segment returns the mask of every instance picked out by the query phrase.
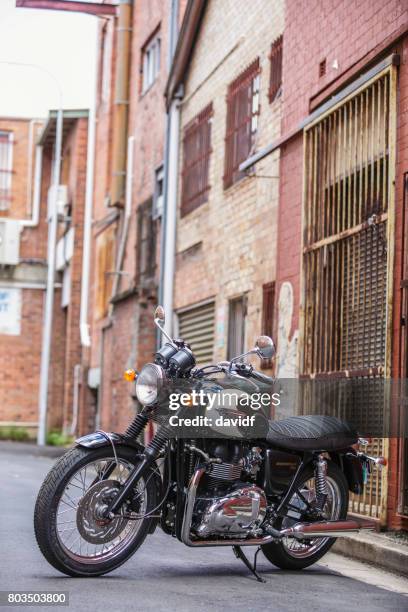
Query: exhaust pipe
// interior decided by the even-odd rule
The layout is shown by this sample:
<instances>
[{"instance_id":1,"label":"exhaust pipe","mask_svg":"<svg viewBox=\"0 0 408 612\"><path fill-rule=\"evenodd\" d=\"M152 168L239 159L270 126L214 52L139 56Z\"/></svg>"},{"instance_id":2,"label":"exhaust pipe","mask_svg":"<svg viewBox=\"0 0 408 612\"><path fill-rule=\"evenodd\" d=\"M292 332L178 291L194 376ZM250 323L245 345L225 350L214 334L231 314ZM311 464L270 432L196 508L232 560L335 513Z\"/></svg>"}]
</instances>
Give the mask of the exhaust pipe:
<instances>
[{"instance_id":1,"label":"exhaust pipe","mask_svg":"<svg viewBox=\"0 0 408 612\"><path fill-rule=\"evenodd\" d=\"M297 539L309 539L317 537L340 537L349 536L364 531L373 531L375 528L375 522L363 521L355 519L348 519L346 520L323 521L312 523L299 523L289 528L280 531L281 537L293 537Z\"/></svg>"},{"instance_id":2,"label":"exhaust pipe","mask_svg":"<svg viewBox=\"0 0 408 612\"><path fill-rule=\"evenodd\" d=\"M181 534L181 539L184 544L191 547L226 546L245 546L264 545L281 538L288 537L299 539L311 539L317 537L343 537L352 535L361 531L373 531L375 528L375 523L364 520L350 519L321 521L313 523L298 523L289 528L284 529L279 531L271 527L267 530L270 534L259 538L239 539L201 540L191 540L191 526L196 495L200 480L206 471L206 467L201 467L196 470L191 479L188 490L186 507L183 519Z\"/></svg>"}]
</instances>

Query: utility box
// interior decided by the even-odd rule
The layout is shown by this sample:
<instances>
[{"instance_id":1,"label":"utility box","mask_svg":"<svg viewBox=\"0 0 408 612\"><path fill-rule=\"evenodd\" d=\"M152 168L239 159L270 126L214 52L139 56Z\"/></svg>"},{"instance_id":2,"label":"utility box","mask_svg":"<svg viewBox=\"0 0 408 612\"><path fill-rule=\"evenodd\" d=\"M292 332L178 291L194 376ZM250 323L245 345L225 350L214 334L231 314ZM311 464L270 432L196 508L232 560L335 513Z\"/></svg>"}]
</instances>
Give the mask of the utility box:
<instances>
[{"instance_id":1,"label":"utility box","mask_svg":"<svg viewBox=\"0 0 408 612\"><path fill-rule=\"evenodd\" d=\"M55 204L56 204L57 213L58 217L65 216L68 204L69 204L68 191L67 185L52 185L48 191L48 219L52 218L51 217L51 213Z\"/></svg>"},{"instance_id":2,"label":"utility box","mask_svg":"<svg viewBox=\"0 0 408 612\"><path fill-rule=\"evenodd\" d=\"M21 228L19 220L0 220L0 265L16 266L19 262L20 232Z\"/></svg>"}]
</instances>

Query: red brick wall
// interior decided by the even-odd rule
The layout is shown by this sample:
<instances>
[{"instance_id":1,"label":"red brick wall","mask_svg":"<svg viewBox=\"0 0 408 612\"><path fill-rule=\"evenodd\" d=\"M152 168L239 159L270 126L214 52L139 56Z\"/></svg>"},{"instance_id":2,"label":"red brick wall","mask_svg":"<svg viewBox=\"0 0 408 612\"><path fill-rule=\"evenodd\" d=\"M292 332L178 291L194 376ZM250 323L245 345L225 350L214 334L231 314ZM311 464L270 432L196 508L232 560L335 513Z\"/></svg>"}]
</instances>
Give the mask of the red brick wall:
<instances>
[{"instance_id":1,"label":"red brick wall","mask_svg":"<svg viewBox=\"0 0 408 612\"><path fill-rule=\"evenodd\" d=\"M340 3L333 0L327 1L300 2L293 0L286 2L286 27L284 37L283 72L283 108L282 131L284 135L296 128L300 121L309 114L311 99L320 93L324 100L324 89L332 86L347 70L350 77L354 66L361 61L360 72L364 70L364 59L375 60L376 50L382 50L385 40L389 43L394 35L401 33L408 20L408 9L406 3L394 0L388 2L363 0L357 3L350 0ZM278 226L278 278L277 295L283 281L291 281L295 298L292 332L299 326L299 293L301 262L300 254L303 162L303 137L300 133L281 148L280 185L280 202ZM398 51L401 57L401 65L399 70L397 159L396 192L396 229L393 358L393 376L399 375L400 312L400 290L402 243L402 189L403 173L408 170L408 62L407 37L403 43L392 45L387 52ZM408 526L395 515L398 494L397 469L398 441L390 440L390 463L392 467L389 472L388 519L390 527ZM319 63L326 58L326 74L319 79ZM332 66L336 59L338 68Z\"/></svg>"}]
</instances>

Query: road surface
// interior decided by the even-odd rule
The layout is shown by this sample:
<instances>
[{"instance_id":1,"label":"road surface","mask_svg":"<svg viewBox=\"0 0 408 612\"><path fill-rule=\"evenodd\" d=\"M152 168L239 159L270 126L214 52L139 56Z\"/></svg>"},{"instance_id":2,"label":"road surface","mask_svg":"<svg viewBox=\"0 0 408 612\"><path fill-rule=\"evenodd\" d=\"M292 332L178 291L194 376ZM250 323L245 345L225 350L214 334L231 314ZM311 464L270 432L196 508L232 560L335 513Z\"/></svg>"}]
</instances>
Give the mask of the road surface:
<instances>
[{"instance_id":1,"label":"road surface","mask_svg":"<svg viewBox=\"0 0 408 612\"><path fill-rule=\"evenodd\" d=\"M28 590L69 591L69 607L76 611L150 611L160 612L243 611L250 612L270 610L284 611L343 611L349 609L364 611L408 611L408 580L387 573L331 553L319 564L299 573L284 572L270 565L263 556L259 554L259 569L268 582L258 584L229 548L189 549L157 529L154 535L148 537L141 549L124 565L107 576L91 579L76 579L63 576L46 563L38 549L33 533L32 518L36 495L42 481L54 460L48 458L0 449L0 489L1 509L0 532L1 553L0 562L0 590ZM246 549L252 559L252 550ZM48 608L35 606L37 610Z\"/></svg>"}]
</instances>

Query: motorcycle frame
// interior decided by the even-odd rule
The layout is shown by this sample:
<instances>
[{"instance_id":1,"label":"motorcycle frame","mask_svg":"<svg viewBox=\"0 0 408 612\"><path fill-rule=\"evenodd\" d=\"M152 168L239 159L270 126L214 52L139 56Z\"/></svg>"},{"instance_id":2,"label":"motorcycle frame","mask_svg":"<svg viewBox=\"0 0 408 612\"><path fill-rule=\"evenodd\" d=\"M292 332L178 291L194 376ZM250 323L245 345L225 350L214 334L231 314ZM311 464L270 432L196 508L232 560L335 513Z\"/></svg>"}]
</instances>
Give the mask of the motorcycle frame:
<instances>
[{"instance_id":1,"label":"motorcycle frame","mask_svg":"<svg viewBox=\"0 0 408 612\"><path fill-rule=\"evenodd\" d=\"M95 432L76 440L77 446L93 449L99 447L117 445L125 445L131 447L135 452L135 458L139 458L139 462L131 472L125 482L121 491L109 508L108 515L113 516L118 509L128 498L139 480L149 471L153 471L155 475L156 487L156 495L155 506L160 503L161 507L159 513L152 522L151 533L155 530L162 514L162 508L167 497L163 499L163 492L168 484L159 475L156 460L160 453L154 451L157 433L148 447L144 447L135 439L125 435L116 433ZM173 438L168 440L166 453L170 453L169 462L171 466L171 473L167 476L176 486L175 535L181 542L183 521L186 509L186 498L185 487L186 477L184 456L184 447L190 440ZM300 458L296 471L289 483L288 487L275 511L276 518L286 516L289 507L289 503L303 474L309 467L314 465L316 457L325 450L319 451L286 451L292 455ZM352 448L348 448L343 451L331 452L329 457L343 469L343 462L345 457L352 458L359 462L356 452ZM355 490L356 485L361 483L353 482L353 477L346 473L350 490ZM263 445L273 449L275 445L262 443ZM105 477L109 477L111 471L107 470ZM290 476L290 468L288 468L288 476ZM254 440L254 445L260 442ZM113 461L112 472L115 466Z\"/></svg>"}]
</instances>

